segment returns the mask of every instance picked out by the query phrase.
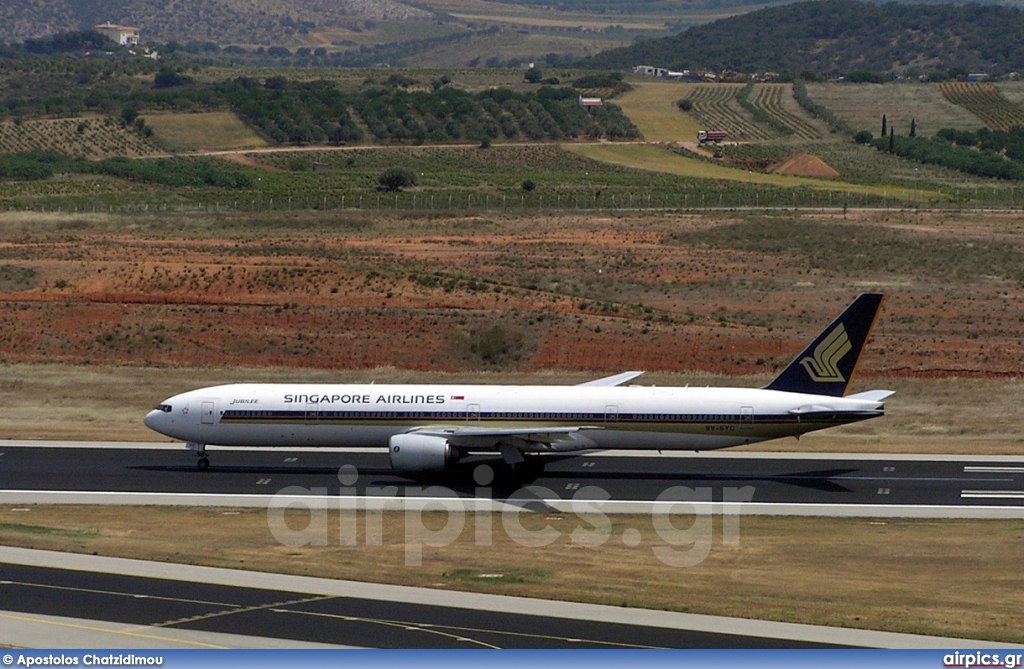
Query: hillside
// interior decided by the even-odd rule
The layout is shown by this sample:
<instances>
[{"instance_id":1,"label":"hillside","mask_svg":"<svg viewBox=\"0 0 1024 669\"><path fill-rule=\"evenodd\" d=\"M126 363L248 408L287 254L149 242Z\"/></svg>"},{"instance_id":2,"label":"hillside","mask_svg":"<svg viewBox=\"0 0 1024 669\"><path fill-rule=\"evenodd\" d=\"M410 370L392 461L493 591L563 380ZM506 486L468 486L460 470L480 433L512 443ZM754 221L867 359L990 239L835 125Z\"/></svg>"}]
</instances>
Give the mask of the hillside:
<instances>
[{"instance_id":1,"label":"hillside","mask_svg":"<svg viewBox=\"0 0 1024 669\"><path fill-rule=\"evenodd\" d=\"M642 42L633 46L612 50L582 61L586 67L627 68L641 63L676 69L706 69L714 71L846 73L862 69L877 72L943 72L953 68L999 74L1024 69L1024 12L1018 9L992 6L874 4L845 0L817 0L761 10L695 27L675 36Z\"/></svg>"},{"instance_id":2,"label":"hillside","mask_svg":"<svg viewBox=\"0 0 1024 669\"><path fill-rule=\"evenodd\" d=\"M300 3L287 3L280 0L205 0L201 2L166 2L161 0L0 0L0 41L16 42L89 27L107 21L139 27L145 40L186 42L193 41L211 41L219 43L268 44L287 43L289 38L337 28L362 29L367 21L402 21L430 19L431 13L394 0L305 0Z\"/></svg>"}]
</instances>

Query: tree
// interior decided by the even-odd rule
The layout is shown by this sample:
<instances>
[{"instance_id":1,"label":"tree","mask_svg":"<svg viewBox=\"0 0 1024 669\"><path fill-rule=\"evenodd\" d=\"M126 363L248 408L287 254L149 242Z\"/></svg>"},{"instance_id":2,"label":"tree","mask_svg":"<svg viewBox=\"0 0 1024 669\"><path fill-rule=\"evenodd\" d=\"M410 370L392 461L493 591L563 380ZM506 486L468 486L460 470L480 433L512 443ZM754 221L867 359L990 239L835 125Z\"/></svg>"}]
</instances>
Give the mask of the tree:
<instances>
[{"instance_id":1,"label":"tree","mask_svg":"<svg viewBox=\"0 0 1024 669\"><path fill-rule=\"evenodd\" d=\"M522 189L526 192L532 192L536 187L536 183L529 179L525 179L521 185Z\"/></svg>"},{"instance_id":2,"label":"tree","mask_svg":"<svg viewBox=\"0 0 1024 669\"><path fill-rule=\"evenodd\" d=\"M854 141L859 144L866 144L871 143L873 138L871 132L866 130L861 130L854 135Z\"/></svg>"},{"instance_id":3,"label":"tree","mask_svg":"<svg viewBox=\"0 0 1024 669\"><path fill-rule=\"evenodd\" d=\"M883 114L882 119L882 123L880 136L884 137L888 134L887 125L887 119L885 114Z\"/></svg>"},{"instance_id":4,"label":"tree","mask_svg":"<svg viewBox=\"0 0 1024 669\"><path fill-rule=\"evenodd\" d=\"M134 122L138 115L137 109L131 106L125 106L121 112L121 118L125 126Z\"/></svg>"},{"instance_id":5,"label":"tree","mask_svg":"<svg viewBox=\"0 0 1024 669\"><path fill-rule=\"evenodd\" d=\"M910 137L916 137L916 119L912 119L909 134Z\"/></svg>"},{"instance_id":6,"label":"tree","mask_svg":"<svg viewBox=\"0 0 1024 669\"><path fill-rule=\"evenodd\" d=\"M894 128L890 127L889 138L889 151L890 153L894 152L895 139L894 138Z\"/></svg>"},{"instance_id":7,"label":"tree","mask_svg":"<svg viewBox=\"0 0 1024 669\"><path fill-rule=\"evenodd\" d=\"M678 100L677 100L676 104L680 110L684 112L688 112L692 109L693 103L689 98L683 98Z\"/></svg>"},{"instance_id":8,"label":"tree","mask_svg":"<svg viewBox=\"0 0 1024 669\"><path fill-rule=\"evenodd\" d=\"M182 85L186 80L178 73L170 67L165 66L160 68L154 79L154 88L167 88Z\"/></svg>"},{"instance_id":9,"label":"tree","mask_svg":"<svg viewBox=\"0 0 1024 669\"><path fill-rule=\"evenodd\" d=\"M543 76L542 71L538 68L532 67L527 70L524 76L525 81L529 83L538 83L542 80Z\"/></svg>"},{"instance_id":10,"label":"tree","mask_svg":"<svg viewBox=\"0 0 1024 669\"><path fill-rule=\"evenodd\" d=\"M400 167L389 167L380 176L378 181L382 189L391 192L397 192L402 190L402 188L409 187L416 185L416 174L411 169Z\"/></svg>"}]
</instances>

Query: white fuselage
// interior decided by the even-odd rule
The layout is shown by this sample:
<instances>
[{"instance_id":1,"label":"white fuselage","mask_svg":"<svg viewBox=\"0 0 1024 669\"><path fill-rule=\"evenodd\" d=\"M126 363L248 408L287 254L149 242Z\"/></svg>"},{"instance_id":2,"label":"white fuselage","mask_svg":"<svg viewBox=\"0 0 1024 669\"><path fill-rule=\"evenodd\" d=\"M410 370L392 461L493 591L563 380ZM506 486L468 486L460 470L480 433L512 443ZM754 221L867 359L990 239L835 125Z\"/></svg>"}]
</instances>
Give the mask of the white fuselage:
<instances>
[{"instance_id":1,"label":"white fuselage","mask_svg":"<svg viewBox=\"0 0 1024 669\"><path fill-rule=\"evenodd\" d=\"M870 399L836 397L747 388L691 387L595 386L374 385L288 384L234 384L206 388L174 396L146 416L145 425L162 434L194 444L263 447L387 447L392 436L426 428L484 432L478 442L482 451L495 449L503 432L560 430L559 438L531 441L527 451L542 452L590 449L639 449L700 450L722 448L795 435L884 415L883 402Z\"/></svg>"}]
</instances>

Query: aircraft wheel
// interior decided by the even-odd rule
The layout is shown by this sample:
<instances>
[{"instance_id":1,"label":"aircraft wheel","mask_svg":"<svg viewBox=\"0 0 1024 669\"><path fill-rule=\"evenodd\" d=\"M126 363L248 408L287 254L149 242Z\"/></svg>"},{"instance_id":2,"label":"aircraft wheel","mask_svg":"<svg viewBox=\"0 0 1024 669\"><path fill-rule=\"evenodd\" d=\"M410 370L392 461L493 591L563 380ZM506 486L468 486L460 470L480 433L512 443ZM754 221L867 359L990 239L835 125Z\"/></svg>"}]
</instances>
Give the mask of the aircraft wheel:
<instances>
[{"instance_id":1,"label":"aircraft wheel","mask_svg":"<svg viewBox=\"0 0 1024 669\"><path fill-rule=\"evenodd\" d=\"M200 471L204 471L208 469L210 465L210 460L206 457L202 457L197 461L197 466Z\"/></svg>"}]
</instances>

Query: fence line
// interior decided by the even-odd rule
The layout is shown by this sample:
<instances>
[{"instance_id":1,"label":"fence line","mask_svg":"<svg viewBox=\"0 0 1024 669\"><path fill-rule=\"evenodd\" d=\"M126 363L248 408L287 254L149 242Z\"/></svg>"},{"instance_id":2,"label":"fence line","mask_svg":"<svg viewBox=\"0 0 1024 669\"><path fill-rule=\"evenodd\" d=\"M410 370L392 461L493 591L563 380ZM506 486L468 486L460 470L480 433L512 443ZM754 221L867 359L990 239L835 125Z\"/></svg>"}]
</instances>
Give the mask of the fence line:
<instances>
[{"instance_id":1,"label":"fence line","mask_svg":"<svg viewBox=\"0 0 1024 669\"><path fill-rule=\"evenodd\" d=\"M604 192L600 191L541 193L536 192L487 194L458 192L385 192L333 194L226 197L206 196L189 200L144 199L134 200L123 195L118 197L0 198L0 210L69 213L225 213L301 211L363 211L533 213L608 212L690 212L734 210L785 210L818 211L874 209L895 210L949 210L972 209L1016 210L1024 206L1012 188L1003 190L974 188L953 191L952 195L940 196L902 189L876 193L798 189L784 191L777 189L757 189L667 192Z\"/></svg>"}]
</instances>

